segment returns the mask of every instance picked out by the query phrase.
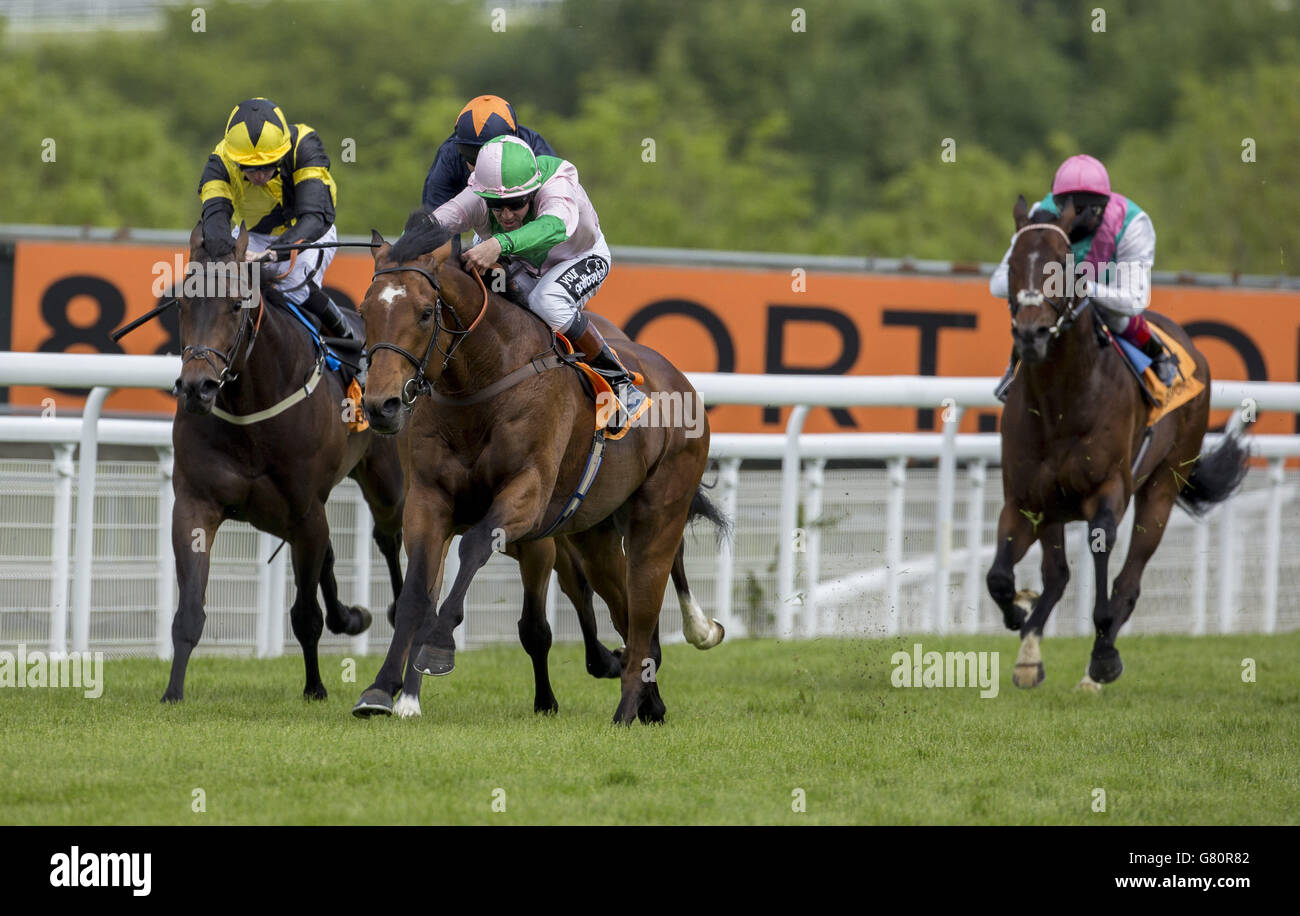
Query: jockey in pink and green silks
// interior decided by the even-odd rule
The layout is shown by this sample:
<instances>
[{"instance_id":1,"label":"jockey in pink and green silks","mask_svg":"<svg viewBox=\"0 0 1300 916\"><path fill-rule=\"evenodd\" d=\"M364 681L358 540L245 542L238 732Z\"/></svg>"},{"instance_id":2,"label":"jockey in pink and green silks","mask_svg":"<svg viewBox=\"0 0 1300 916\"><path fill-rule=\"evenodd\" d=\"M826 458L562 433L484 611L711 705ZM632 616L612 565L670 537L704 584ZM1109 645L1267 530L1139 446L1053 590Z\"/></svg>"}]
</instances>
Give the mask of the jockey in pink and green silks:
<instances>
[{"instance_id":1,"label":"jockey in pink and green silks","mask_svg":"<svg viewBox=\"0 0 1300 916\"><path fill-rule=\"evenodd\" d=\"M1152 333L1143 313L1149 304L1156 238L1150 217L1137 204L1111 189L1108 173L1100 161L1088 155L1076 155L1067 159L1056 172L1051 193L1033 207L1031 214L1045 212L1057 215L1072 201L1079 216L1069 234L1075 264L1091 266L1088 297L1112 331L1152 358L1156 374L1165 385L1172 384L1177 371L1175 362ZM999 299L1007 299L1010 247L990 280L990 292ZM1014 357L996 391L1003 401L1014 370Z\"/></svg>"}]
</instances>

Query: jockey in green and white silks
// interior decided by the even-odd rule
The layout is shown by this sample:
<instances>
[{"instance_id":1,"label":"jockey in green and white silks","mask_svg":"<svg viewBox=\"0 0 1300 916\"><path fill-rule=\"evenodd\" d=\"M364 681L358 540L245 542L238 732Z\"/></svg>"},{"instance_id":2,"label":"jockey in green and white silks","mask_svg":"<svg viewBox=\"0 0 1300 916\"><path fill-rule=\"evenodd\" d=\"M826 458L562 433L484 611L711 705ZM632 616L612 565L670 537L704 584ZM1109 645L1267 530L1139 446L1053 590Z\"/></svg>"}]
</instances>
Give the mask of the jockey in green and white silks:
<instances>
[{"instance_id":1,"label":"jockey in green and white silks","mask_svg":"<svg viewBox=\"0 0 1300 916\"><path fill-rule=\"evenodd\" d=\"M468 188L435 210L432 217L451 233L472 229L480 241L463 254L466 264L484 271L508 255L510 275L533 312L585 354L591 366L609 379L623 410L614 422L619 426L632 423L646 411L651 401L636 388L629 373L582 311L609 274L611 256L595 212L572 163L554 156L535 156L527 143L512 135L496 137L481 147Z\"/></svg>"},{"instance_id":2,"label":"jockey in green and white silks","mask_svg":"<svg viewBox=\"0 0 1300 916\"><path fill-rule=\"evenodd\" d=\"M1056 172L1051 193L1035 205L1031 213L1059 214L1070 200L1080 216L1069 235L1075 263L1091 267L1088 297L1112 331L1152 358L1155 371L1165 385L1173 383L1177 370L1173 359L1152 334L1143 314L1150 301L1151 275L1157 238L1150 217L1134 202L1111 190L1108 174L1100 161L1088 155L1076 155L1066 160ZM1008 268L1010 247L990 280L990 292L1000 299L1008 299ZM1014 371L1014 357L996 391L1003 401Z\"/></svg>"}]
</instances>

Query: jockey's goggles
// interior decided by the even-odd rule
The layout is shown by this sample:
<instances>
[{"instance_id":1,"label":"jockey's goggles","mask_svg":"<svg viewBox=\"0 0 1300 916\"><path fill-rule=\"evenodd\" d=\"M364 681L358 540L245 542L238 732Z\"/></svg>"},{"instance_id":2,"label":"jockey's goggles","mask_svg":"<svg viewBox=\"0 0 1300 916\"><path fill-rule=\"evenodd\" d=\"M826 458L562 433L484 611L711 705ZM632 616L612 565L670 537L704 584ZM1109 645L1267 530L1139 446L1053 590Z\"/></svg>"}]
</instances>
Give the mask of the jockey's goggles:
<instances>
[{"instance_id":1,"label":"jockey's goggles","mask_svg":"<svg viewBox=\"0 0 1300 916\"><path fill-rule=\"evenodd\" d=\"M525 209L532 203L532 194L523 197L519 197L507 199L488 199L486 202L489 209L495 211L505 210L516 211L521 209Z\"/></svg>"},{"instance_id":2,"label":"jockey's goggles","mask_svg":"<svg viewBox=\"0 0 1300 916\"><path fill-rule=\"evenodd\" d=\"M248 165L240 164L241 171L245 174L252 172L267 171L271 171L278 170L279 162L275 162L258 165Z\"/></svg>"}]
</instances>

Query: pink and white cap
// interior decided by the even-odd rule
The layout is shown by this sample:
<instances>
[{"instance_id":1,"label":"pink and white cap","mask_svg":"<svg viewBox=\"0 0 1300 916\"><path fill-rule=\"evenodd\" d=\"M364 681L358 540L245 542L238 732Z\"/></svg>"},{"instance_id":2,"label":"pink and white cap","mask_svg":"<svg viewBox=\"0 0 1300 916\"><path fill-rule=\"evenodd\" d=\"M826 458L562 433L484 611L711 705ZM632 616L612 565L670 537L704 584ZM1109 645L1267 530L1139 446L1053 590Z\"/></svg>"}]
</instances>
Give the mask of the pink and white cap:
<instances>
[{"instance_id":1,"label":"pink and white cap","mask_svg":"<svg viewBox=\"0 0 1300 916\"><path fill-rule=\"evenodd\" d=\"M1112 194L1107 171L1102 163L1094 157L1082 154L1069 157L1057 170L1052 187L1053 195L1075 192L1084 192L1107 195Z\"/></svg>"}]
</instances>

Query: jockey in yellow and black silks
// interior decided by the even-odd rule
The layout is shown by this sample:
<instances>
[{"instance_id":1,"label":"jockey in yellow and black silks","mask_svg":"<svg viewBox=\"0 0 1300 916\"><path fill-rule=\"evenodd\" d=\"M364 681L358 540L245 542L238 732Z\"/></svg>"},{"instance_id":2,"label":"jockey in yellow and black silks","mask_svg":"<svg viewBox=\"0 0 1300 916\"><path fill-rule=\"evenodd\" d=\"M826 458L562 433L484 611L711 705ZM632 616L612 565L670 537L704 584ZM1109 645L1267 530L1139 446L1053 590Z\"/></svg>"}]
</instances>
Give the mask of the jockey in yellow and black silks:
<instances>
[{"instance_id":1,"label":"jockey in yellow and black silks","mask_svg":"<svg viewBox=\"0 0 1300 916\"><path fill-rule=\"evenodd\" d=\"M331 247L304 250L290 265L288 246L303 242L336 242L335 211L337 191L323 143L312 128L304 124L290 124L279 107L263 97L239 102L227 119L224 135L207 160L199 184L205 249L215 257L230 253L241 222L249 233L246 257L266 261L262 275L274 277L274 285L289 302L313 312L333 337L354 338L351 326L337 305L321 290L323 277L337 249Z\"/></svg>"}]
</instances>

